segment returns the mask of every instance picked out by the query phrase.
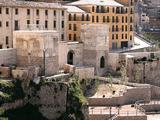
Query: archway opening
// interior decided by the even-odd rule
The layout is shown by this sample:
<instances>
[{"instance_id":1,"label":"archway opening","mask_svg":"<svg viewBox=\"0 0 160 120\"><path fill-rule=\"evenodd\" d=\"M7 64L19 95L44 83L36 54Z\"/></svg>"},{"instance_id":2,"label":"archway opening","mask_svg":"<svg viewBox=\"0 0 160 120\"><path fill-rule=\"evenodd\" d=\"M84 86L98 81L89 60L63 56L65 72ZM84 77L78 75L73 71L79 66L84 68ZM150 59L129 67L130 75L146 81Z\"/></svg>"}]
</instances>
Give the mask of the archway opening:
<instances>
[{"instance_id":1,"label":"archway opening","mask_svg":"<svg viewBox=\"0 0 160 120\"><path fill-rule=\"evenodd\" d=\"M69 51L67 57L67 64L73 65L73 61L74 53L73 51Z\"/></svg>"},{"instance_id":2,"label":"archway opening","mask_svg":"<svg viewBox=\"0 0 160 120\"><path fill-rule=\"evenodd\" d=\"M100 68L104 68L105 66L105 60L103 56L102 56L100 60Z\"/></svg>"}]
</instances>

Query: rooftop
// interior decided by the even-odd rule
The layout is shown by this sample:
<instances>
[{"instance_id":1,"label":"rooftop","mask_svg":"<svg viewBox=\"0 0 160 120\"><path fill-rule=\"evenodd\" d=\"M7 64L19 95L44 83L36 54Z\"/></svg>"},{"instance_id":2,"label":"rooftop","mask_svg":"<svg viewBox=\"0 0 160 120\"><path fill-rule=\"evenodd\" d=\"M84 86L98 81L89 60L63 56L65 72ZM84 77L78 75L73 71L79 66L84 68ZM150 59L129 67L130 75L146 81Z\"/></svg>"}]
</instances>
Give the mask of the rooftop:
<instances>
[{"instance_id":1,"label":"rooftop","mask_svg":"<svg viewBox=\"0 0 160 120\"><path fill-rule=\"evenodd\" d=\"M43 8L61 8L65 9L66 8L62 7L62 5L58 3L53 3L39 2L24 1L20 1L8 0L0 0L0 6L4 6L15 7L25 7L36 8L34 7Z\"/></svg>"},{"instance_id":2,"label":"rooftop","mask_svg":"<svg viewBox=\"0 0 160 120\"><path fill-rule=\"evenodd\" d=\"M114 7L118 6L116 7L122 7L123 5L113 0L81 0L74 2L68 4L70 5L93 5L106 6L116 6Z\"/></svg>"},{"instance_id":3,"label":"rooftop","mask_svg":"<svg viewBox=\"0 0 160 120\"><path fill-rule=\"evenodd\" d=\"M65 6L63 7L67 8L67 12L78 13L86 13L86 12L79 8L75 6Z\"/></svg>"}]
</instances>

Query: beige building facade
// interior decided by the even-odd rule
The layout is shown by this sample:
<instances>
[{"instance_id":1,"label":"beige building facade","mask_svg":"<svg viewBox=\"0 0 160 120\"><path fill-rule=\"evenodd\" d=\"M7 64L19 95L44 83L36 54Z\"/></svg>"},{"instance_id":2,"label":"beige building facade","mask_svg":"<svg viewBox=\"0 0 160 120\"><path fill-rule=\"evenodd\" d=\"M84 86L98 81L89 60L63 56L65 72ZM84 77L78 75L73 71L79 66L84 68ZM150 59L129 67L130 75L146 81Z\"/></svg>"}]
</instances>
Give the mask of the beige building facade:
<instances>
[{"instance_id":1,"label":"beige building facade","mask_svg":"<svg viewBox=\"0 0 160 120\"><path fill-rule=\"evenodd\" d=\"M68 6L71 10L67 9L68 17L68 24L67 31L68 41L81 41L80 35L81 29L80 29L83 24L92 24L90 23L99 24L107 24L109 27L109 48L111 49L124 48L132 47L132 46L134 39L133 31L134 7L133 8L134 3L133 0L115 0L117 1L111 0L106 1L97 0L96 2L92 0L81 0L71 3L69 3ZM76 31L71 29L73 25L77 27ZM78 9L74 9L75 6Z\"/></svg>"},{"instance_id":2,"label":"beige building facade","mask_svg":"<svg viewBox=\"0 0 160 120\"><path fill-rule=\"evenodd\" d=\"M0 49L5 48L9 48L13 47L13 31L20 30L33 29L30 27L29 26L34 24L37 28L38 29L51 30L55 30L59 32L59 36L61 40L65 40L66 36L66 29L65 31L66 26L65 26L67 21L66 17L66 8L62 7L60 4L56 3L50 3L34 2L18 1L9 0L5 1L0 1Z\"/></svg>"}]
</instances>

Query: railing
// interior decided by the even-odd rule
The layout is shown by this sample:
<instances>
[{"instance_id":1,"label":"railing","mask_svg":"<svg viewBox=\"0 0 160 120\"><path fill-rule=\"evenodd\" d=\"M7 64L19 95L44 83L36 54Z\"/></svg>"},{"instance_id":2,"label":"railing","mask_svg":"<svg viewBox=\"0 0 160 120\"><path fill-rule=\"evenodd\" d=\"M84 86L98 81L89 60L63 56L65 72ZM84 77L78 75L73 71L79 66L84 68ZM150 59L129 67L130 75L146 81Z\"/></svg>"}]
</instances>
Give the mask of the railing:
<instances>
[{"instance_id":1,"label":"railing","mask_svg":"<svg viewBox=\"0 0 160 120\"><path fill-rule=\"evenodd\" d=\"M143 109L140 105L140 104L144 104L145 102L145 100L138 100L140 101L136 101L135 104L135 108L141 112L141 113L145 113L145 109Z\"/></svg>"}]
</instances>

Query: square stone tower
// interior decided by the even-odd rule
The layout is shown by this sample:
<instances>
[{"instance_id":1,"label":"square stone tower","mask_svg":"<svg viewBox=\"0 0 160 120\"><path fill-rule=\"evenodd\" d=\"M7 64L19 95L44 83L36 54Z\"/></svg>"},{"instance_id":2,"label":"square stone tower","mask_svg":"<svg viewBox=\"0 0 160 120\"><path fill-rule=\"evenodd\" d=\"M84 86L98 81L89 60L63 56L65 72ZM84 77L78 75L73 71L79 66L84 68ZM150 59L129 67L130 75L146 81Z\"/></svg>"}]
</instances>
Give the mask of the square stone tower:
<instances>
[{"instance_id":1,"label":"square stone tower","mask_svg":"<svg viewBox=\"0 0 160 120\"><path fill-rule=\"evenodd\" d=\"M109 46L108 31L108 26L103 24L86 24L82 26L81 35L82 41L84 45L83 52L83 60L84 66L94 67L96 72L95 74L99 75L103 75L105 73L107 64L107 58L109 50Z\"/></svg>"},{"instance_id":2,"label":"square stone tower","mask_svg":"<svg viewBox=\"0 0 160 120\"><path fill-rule=\"evenodd\" d=\"M36 66L40 67L43 74L44 75L52 75L57 73L58 71L59 64L58 63L58 47L59 33L56 31L50 30L52 31L40 30L19 30L21 31L16 31L14 32L13 47L17 49L17 65L20 66L25 67L32 66Z\"/></svg>"}]
</instances>

